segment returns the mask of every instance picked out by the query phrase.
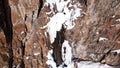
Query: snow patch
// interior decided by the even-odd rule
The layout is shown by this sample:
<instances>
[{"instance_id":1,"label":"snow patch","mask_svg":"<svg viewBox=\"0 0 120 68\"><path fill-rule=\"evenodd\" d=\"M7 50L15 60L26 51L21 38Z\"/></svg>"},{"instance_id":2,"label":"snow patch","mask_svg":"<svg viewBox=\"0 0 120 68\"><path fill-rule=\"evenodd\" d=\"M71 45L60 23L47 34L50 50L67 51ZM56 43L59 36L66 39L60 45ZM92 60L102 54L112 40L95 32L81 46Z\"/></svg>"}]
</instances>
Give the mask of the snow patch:
<instances>
[{"instance_id":1,"label":"snow patch","mask_svg":"<svg viewBox=\"0 0 120 68\"><path fill-rule=\"evenodd\" d=\"M16 65L13 65L12 68L19 68L20 66L20 64ZM8 68L7 66L6 68ZM3 66L3 68L4 68L4 67Z\"/></svg>"},{"instance_id":2,"label":"snow patch","mask_svg":"<svg viewBox=\"0 0 120 68\"><path fill-rule=\"evenodd\" d=\"M48 27L48 32L50 36L51 43L53 43L55 38L56 38L56 31L60 31L61 28L63 23L65 22L65 18L63 17L65 17L63 13L57 13L57 14L53 16L50 20L50 23L49 21L47 25Z\"/></svg>"},{"instance_id":3,"label":"snow patch","mask_svg":"<svg viewBox=\"0 0 120 68\"><path fill-rule=\"evenodd\" d=\"M120 53L120 49L118 49L116 50L111 51L114 52Z\"/></svg>"},{"instance_id":4,"label":"snow patch","mask_svg":"<svg viewBox=\"0 0 120 68\"><path fill-rule=\"evenodd\" d=\"M69 42L65 40L62 46L62 58L65 64L68 65L72 62L72 49L69 44Z\"/></svg>"},{"instance_id":5,"label":"snow patch","mask_svg":"<svg viewBox=\"0 0 120 68\"><path fill-rule=\"evenodd\" d=\"M29 58L27 55L26 59L28 60Z\"/></svg>"},{"instance_id":6,"label":"snow patch","mask_svg":"<svg viewBox=\"0 0 120 68\"><path fill-rule=\"evenodd\" d=\"M52 68L115 68L112 66L110 66L106 64L102 64L98 62L97 63L90 61L81 61L79 62L71 62L71 63L67 65L67 67L62 66L56 67L49 67ZM51 63L52 63L52 62L51 61Z\"/></svg>"},{"instance_id":7,"label":"snow patch","mask_svg":"<svg viewBox=\"0 0 120 68\"><path fill-rule=\"evenodd\" d=\"M100 36L99 41L109 40L107 38L101 37Z\"/></svg>"},{"instance_id":8,"label":"snow patch","mask_svg":"<svg viewBox=\"0 0 120 68\"><path fill-rule=\"evenodd\" d=\"M75 68L74 63L75 62L70 62L72 63L68 64L67 68Z\"/></svg>"},{"instance_id":9,"label":"snow patch","mask_svg":"<svg viewBox=\"0 0 120 68\"><path fill-rule=\"evenodd\" d=\"M6 66L2 67L5 68L9 68Z\"/></svg>"},{"instance_id":10,"label":"snow patch","mask_svg":"<svg viewBox=\"0 0 120 68\"><path fill-rule=\"evenodd\" d=\"M62 24L64 24L68 27L65 29L72 29L75 25L76 24L72 22L76 19L77 19L77 16L78 18L81 14L80 11L81 13L81 9L77 7L81 5L78 3L72 4L70 3L74 1L68 0L66 1L62 0L46 0L46 1L45 5L48 6L49 4L51 11L47 13L51 13L50 12L54 14L50 19L50 20L47 25L43 26L43 28L49 28L47 30L50 36L50 40L52 44L53 43L55 38L56 38L56 31L60 31L62 27ZM54 8L56 4L57 13L54 12ZM68 8L73 7L70 9Z\"/></svg>"},{"instance_id":11,"label":"snow patch","mask_svg":"<svg viewBox=\"0 0 120 68\"><path fill-rule=\"evenodd\" d=\"M24 34L24 30L23 32L22 30L21 35Z\"/></svg>"},{"instance_id":12,"label":"snow patch","mask_svg":"<svg viewBox=\"0 0 120 68\"><path fill-rule=\"evenodd\" d=\"M115 18L116 15L113 15L112 18Z\"/></svg>"},{"instance_id":13,"label":"snow patch","mask_svg":"<svg viewBox=\"0 0 120 68\"><path fill-rule=\"evenodd\" d=\"M119 22L120 22L120 19L115 20Z\"/></svg>"},{"instance_id":14,"label":"snow patch","mask_svg":"<svg viewBox=\"0 0 120 68\"><path fill-rule=\"evenodd\" d=\"M71 61L71 58L70 58L72 55L71 51L68 51L70 49L71 50L70 46L69 45L68 41L65 40L63 44L63 47L62 47L63 48L63 47L67 47L66 51L68 51L68 53L66 53L66 55L67 57L64 57L64 54L63 54L63 59L66 59L66 61L64 61L64 64L66 62L67 63L67 67L64 67L62 63L59 67L56 67L56 63L54 62L53 57L52 58L53 50L50 50L48 51L48 55L47 56L48 59L46 63L48 64L49 67L48 68L76 68L77 67L77 68L115 68L106 64L102 64L98 62L96 63L91 61L80 61L80 62L73 62L73 61ZM62 50L62 53L65 52ZM68 53L70 53L69 55ZM68 50L67 50L68 49Z\"/></svg>"},{"instance_id":15,"label":"snow patch","mask_svg":"<svg viewBox=\"0 0 120 68\"><path fill-rule=\"evenodd\" d=\"M53 50L49 50L48 53L47 58L48 58L47 62L46 62L48 66L51 66L49 68L53 67L51 68L57 68L56 65L56 63L54 61L53 56L52 58Z\"/></svg>"},{"instance_id":16,"label":"snow patch","mask_svg":"<svg viewBox=\"0 0 120 68\"><path fill-rule=\"evenodd\" d=\"M38 52L33 54L36 56L40 54L39 52Z\"/></svg>"},{"instance_id":17,"label":"snow patch","mask_svg":"<svg viewBox=\"0 0 120 68\"><path fill-rule=\"evenodd\" d=\"M96 63L89 61L82 61L78 63L77 62L77 67L80 68L114 68L106 64Z\"/></svg>"},{"instance_id":18,"label":"snow patch","mask_svg":"<svg viewBox=\"0 0 120 68\"><path fill-rule=\"evenodd\" d=\"M96 34L99 34L99 32L96 32Z\"/></svg>"},{"instance_id":19,"label":"snow patch","mask_svg":"<svg viewBox=\"0 0 120 68\"><path fill-rule=\"evenodd\" d=\"M47 38L47 32L44 32L45 37Z\"/></svg>"}]
</instances>

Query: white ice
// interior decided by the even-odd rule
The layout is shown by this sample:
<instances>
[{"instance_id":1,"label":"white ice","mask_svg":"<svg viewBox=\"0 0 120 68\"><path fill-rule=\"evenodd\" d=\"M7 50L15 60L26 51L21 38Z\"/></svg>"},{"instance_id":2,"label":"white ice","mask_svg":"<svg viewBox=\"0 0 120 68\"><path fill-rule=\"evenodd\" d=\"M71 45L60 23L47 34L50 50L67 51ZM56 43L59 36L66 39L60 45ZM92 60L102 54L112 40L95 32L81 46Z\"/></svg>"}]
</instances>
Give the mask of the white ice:
<instances>
[{"instance_id":1,"label":"white ice","mask_svg":"<svg viewBox=\"0 0 120 68\"><path fill-rule=\"evenodd\" d=\"M82 61L78 63L77 64L78 68L114 68L106 64L96 63L89 61Z\"/></svg>"},{"instance_id":2,"label":"white ice","mask_svg":"<svg viewBox=\"0 0 120 68\"><path fill-rule=\"evenodd\" d=\"M50 20L47 25L46 25L42 27L47 27L48 28L48 32L50 36L50 40L52 44L53 43L55 38L56 38L56 33L58 30L59 32L62 26L62 24L64 24L68 27L65 29L72 29L75 25L75 23L73 22L76 18L77 20L77 16L78 18L81 14L79 13L81 13L81 9L76 6L81 5L79 3L73 4L75 5L70 4L69 6L75 7L73 9L69 10L67 5L69 5L67 4L71 2L71 0L63 1L65 0L46 0L45 6L46 4L48 6L49 3L51 11L49 12L52 12L54 14L50 19ZM54 13L53 9L55 4L57 8L57 11L59 12L55 13Z\"/></svg>"},{"instance_id":3,"label":"white ice","mask_svg":"<svg viewBox=\"0 0 120 68\"><path fill-rule=\"evenodd\" d=\"M71 0L63 1L65 0L46 0L45 6L46 4L46 6L50 5L50 7L51 11L45 14L49 14L51 13L55 14L50 18L50 21L46 24L48 25L43 26L43 28L47 28L47 32L48 32L50 36L50 40L52 44L53 43L55 38L56 38L56 32L61 30L62 24L65 24L66 25L66 29L68 30L73 28L75 25L75 23L73 21L79 17L81 16L81 9L76 6L80 6L80 4L79 3L71 4L71 2L70 4ZM66 40L65 40L62 46L62 58L64 61L63 63L67 64L67 67L63 67L66 68L74 68L75 63L76 63L77 67L80 68L113 68L105 64L96 63L88 61L82 61L78 63L77 62L72 62L71 57L72 59L72 51L68 41ZM56 63L54 61L52 56L53 50L50 50L48 53L47 57L48 59L46 63L53 68L63 68L61 64L59 67L56 67ZM53 9L55 4L57 8L57 11L59 12L55 13ZM106 38L100 37L99 41L104 40L109 40ZM64 55L63 50L64 52L63 48L66 47L66 52ZM73 7L72 9L68 9L68 7ZM68 4L69 3L69 6Z\"/></svg>"},{"instance_id":4,"label":"white ice","mask_svg":"<svg viewBox=\"0 0 120 68\"><path fill-rule=\"evenodd\" d=\"M49 50L48 53L47 57L48 59L46 63L47 63L47 65L51 66L53 68L57 68L56 65L56 63L54 61L53 56L52 58L53 50Z\"/></svg>"},{"instance_id":5,"label":"white ice","mask_svg":"<svg viewBox=\"0 0 120 68\"><path fill-rule=\"evenodd\" d=\"M120 53L120 49L118 49L116 50L111 51L114 52Z\"/></svg>"},{"instance_id":6,"label":"white ice","mask_svg":"<svg viewBox=\"0 0 120 68\"><path fill-rule=\"evenodd\" d=\"M33 54L36 56L40 54L39 52L38 52Z\"/></svg>"},{"instance_id":7,"label":"white ice","mask_svg":"<svg viewBox=\"0 0 120 68\"><path fill-rule=\"evenodd\" d=\"M72 59L72 48L70 46L68 41L66 40L65 40L62 46L62 58L65 64L68 65L71 63ZM67 53L64 53L64 48L66 48L65 52Z\"/></svg>"},{"instance_id":8,"label":"white ice","mask_svg":"<svg viewBox=\"0 0 120 68\"><path fill-rule=\"evenodd\" d=\"M108 40L108 39L104 37L100 37L99 40L100 41Z\"/></svg>"}]
</instances>

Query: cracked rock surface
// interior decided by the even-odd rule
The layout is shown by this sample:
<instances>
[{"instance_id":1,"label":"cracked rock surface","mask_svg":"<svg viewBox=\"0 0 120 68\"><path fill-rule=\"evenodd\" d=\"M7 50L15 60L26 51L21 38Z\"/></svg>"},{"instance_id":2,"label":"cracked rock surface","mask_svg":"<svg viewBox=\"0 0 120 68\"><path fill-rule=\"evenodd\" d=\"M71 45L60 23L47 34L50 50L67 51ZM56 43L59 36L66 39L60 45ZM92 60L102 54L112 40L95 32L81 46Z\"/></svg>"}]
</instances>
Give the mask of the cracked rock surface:
<instances>
[{"instance_id":1,"label":"cracked rock surface","mask_svg":"<svg viewBox=\"0 0 120 68\"><path fill-rule=\"evenodd\" d=\"M59 65L64 63L64 61L62 56L62 46L63 44L66 39L71 48L72 55L71 62L88 61L99 62L105 64L112 65L113 67L116 66L120 65L120 0L57 0L6 0L0 0L0 68L6 68L10 66L10 58L14 59L13 60L12 65L13 68L51 68L50 65L46 64L47 60L49 60L48 56L48 52L53 49L53 59L56 63L56 66L60 66ZM3 1L8 1L8 4L3 4ZM4 5L6 5L8 9L10 6L10 10L5 8ZM67 17L64 15L69 15L70 14L71 17ZM63 50L68 50L64 46ZM71 19L70 20L66 20L61 18ZM50 27L54 24L55 28ZM74 68L78 68L77 67L74 63ZM66 67L67 67L67 64L62 65ZM77 12L81 13L77 15L76 14ZM54 21L55 17L60 17L55 19ZM53 33L50 33L50 30L53 32ZM51 34L55 35L51 37ZM67 12L71 11L71 15L70 13ZM57 15L61 15L62 16L57 16ZM57 29L55 30L51 30L52 29ZM66 51L63 52L66 53ZM62 24L57 24L60 23ZM52 38L52 43L51 41Z\"/></svg>"}]
</instances>

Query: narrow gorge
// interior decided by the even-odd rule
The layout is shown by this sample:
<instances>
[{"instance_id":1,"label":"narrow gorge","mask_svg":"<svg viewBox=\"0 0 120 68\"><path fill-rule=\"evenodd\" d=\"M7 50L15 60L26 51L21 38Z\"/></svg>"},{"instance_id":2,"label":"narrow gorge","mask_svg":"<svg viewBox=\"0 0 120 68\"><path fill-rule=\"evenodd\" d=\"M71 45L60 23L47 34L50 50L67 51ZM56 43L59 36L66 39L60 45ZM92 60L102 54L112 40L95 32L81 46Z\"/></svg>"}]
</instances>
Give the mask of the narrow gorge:
<instances>
[{"instance_id":1,"label":"narrow gorge","mask_svg":"<svg viewBox=\"0 0 120 68\"><path fill-rule=\"evenodd\" d=\"M120 0L0 0L0 68L120 68Z\"/></svg>"}]
</instances>

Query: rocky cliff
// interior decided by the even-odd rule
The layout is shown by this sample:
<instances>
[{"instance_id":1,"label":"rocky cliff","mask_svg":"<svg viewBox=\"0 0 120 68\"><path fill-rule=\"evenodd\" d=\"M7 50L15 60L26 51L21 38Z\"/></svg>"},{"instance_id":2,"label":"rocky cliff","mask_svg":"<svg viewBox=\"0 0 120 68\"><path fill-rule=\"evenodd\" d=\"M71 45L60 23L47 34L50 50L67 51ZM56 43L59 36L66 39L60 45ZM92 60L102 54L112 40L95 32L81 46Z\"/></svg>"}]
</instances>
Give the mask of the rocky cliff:
<instances>
[{"instance_id":1,"label":"rocky cliff","mask_svg":"<svg viewBox=\"0 0 120 68\"><path fill-rule=\"evenodd\" d=\"M82 68L82 65L79 64L83 62L89 63L87 62L91 61L97 63L109 65L109 68L113 68L117 67L119 68L120 62L120 0L0 0L0 68L33 68L57 68L55 67L62 68L64 67L69 68ZM108 67L104 67L102 68L106 68Z\"/></svg>"}]
</instances>

